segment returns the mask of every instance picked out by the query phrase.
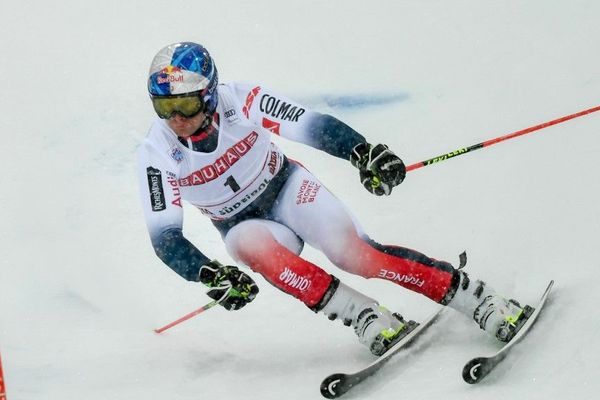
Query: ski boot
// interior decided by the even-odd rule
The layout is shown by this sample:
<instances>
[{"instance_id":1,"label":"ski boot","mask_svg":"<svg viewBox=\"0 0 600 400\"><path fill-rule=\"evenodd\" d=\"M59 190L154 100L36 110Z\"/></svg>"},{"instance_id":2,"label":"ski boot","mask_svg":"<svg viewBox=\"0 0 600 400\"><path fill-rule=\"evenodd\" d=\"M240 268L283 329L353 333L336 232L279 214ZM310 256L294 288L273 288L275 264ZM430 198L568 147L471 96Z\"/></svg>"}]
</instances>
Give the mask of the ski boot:
<instances>
[{"instance_id":1,"label":"ski boot","mask_svg":"<svg viewBox=\"0 0 600 400\"><path fill-rule=\"evenodd\" d=\"M380 306L377 301L343 284L336 279L335 283L325 296L325 304L317 309L326 314L330 320L341 319L346 326L352 326L360 341L364 345L376 356L380 356L414 328L418 325L413 321L406 322L399 314L392 313L384 307Z\"/></svg>"},{"instance_id":2,"label":"ski boot","mask_svg":"<svg viewBox=\"0 0 600 400\"><path fill-rule=\"evenodd\" d=\"M497 294L494 289L482 281L478 280L472 281L463 270L459 271L460 277L460 282L448 305L449 306L473 319L482 329L493 336L501 342L509 342L515 335L534 310L531 306L522 307L516 300L509 300Z\"/></svg>"},{"instance_id":3,"label":"ski boot","mask_svg":"<svg viewBox=\"0 0 600 400\"><path fill-rule=\"evenodd\" d=\"M473 317L482 329L493 335L501 342L509 342L517 333L521 327L527 320L534 310L533 308L527 305L523 307L515 300L511 299L509 300L497 295L489 295L483 301L475 310Z\"/></svg>"},{"instance_id":4,"label":"ski boot","mask_svg":"<svg viewBox=\"0 0 600 400\"><path fill-rule=\"evenodd\" d=\"M364 306L358 315L354 324L354 330L358 337L360 342L368 347L372 354L379 356L383 354L397 342L407 335L413 329L418 325L413 321L405 321L403 317L397 313L392 313L384 307L377 304L377 301Z\"/></svg>"}]
</instances>

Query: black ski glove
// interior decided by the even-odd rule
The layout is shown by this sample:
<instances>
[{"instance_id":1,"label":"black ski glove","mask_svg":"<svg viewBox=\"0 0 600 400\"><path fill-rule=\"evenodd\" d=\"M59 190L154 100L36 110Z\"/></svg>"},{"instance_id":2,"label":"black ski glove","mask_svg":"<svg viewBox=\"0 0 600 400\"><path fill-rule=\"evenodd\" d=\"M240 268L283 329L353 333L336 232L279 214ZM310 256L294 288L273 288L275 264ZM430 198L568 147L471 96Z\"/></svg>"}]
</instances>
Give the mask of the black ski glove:
<instances>
[{"instance_id":1,"label":"black ski glove","mask_svg":"<svg viewBox=\"0 0 600 400\"><path fill-rule=\"evenodd\" d=\"M200 267L199 276L199 280L211 289L206 294L213 299L218 301L226 310L237 310L243 307L254 299L260 290L252 279L245 273L241 271L235 266L223 266L218 261L214 260Z\"/></svg>"},{"instance_id":2,"label":"black ski glove","mask_svg":"<svg viewBox=\"0 0 600 400\"><path fill-rule=\"evenodd\" d=\"M360 179L364 187L370 192L378 196L391 194L393 187L397 186L404 180L406 173L406 169L404 164L401 159L397 156L384 144L380 144L373 146L368 143L360 143L353 148L350 158L352 165L359 169Z\"/></svg>"}]
</instances>

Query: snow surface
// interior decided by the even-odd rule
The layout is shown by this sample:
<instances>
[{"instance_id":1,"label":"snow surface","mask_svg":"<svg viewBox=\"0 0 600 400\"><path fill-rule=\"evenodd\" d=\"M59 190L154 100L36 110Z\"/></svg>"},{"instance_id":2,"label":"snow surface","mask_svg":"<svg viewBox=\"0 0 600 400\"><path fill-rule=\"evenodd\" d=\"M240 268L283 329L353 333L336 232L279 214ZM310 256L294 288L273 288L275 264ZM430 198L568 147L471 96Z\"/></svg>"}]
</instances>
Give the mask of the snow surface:
<instances>
[{"instance_id":1,"label":"snow surface","mask_svg":"<svg viewBox=\"0 0 600 400\"><path fill-rule=\"evenodd\" d=\"M216 308L159 336L152 331L209 301L200 286L182 280L163 265L152 252L138 201L134 154L154 115L144 88L147 70L155 51L169 43L188 39L206 44L216 59L222 80L248 80L265 84L346 121L374 142L386 142L409 164L600 104L600 2L590 0L468 1L215 1L73 1L47 2L30 0L5 4L0 39L2 85L0 131L3 138L1 209L0 343L9 400L122 399L319 399L319 381L332 372L351 372L373 359L348 328L313 313L254 274L262 291L254 303L238 313ZM449 310L412 350L394 360L380 374L347 394L346 399L598 399L600 268L600 171L600 112L413 172L389 198L374 198L363 189L349 164L298 144L278 140L289 155L302 161L354 211L374 240L403 245L455 263L460 252L468 249L470 274L485 279L502 293L533 304L550 279L557 280L548 307L525 343L479 386L466 385L459 376L464 361L499 347L466 318ZM331 266L323 256L309 248L304 255L408 318L422 319L437 307L430 300L392 284L348 275ZM185 228L187 235L212 257L231 262L209 221L188 207Z\"/></svg>"}]
</instances>

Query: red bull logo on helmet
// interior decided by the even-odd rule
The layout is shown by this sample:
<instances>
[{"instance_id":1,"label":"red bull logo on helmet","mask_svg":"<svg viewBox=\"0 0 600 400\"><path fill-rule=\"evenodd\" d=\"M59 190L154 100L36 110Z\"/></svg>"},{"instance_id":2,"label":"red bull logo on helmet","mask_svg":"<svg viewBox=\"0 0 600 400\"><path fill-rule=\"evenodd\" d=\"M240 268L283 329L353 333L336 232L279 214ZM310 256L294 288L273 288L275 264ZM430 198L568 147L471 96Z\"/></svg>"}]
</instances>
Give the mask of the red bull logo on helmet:
<instances>
[{"instance_id":1,"label":"red bull logo on helmet","mask_svg":"<svg viewBox=\"0 0 600 400\"><path fill-rule=\"evenodd\" d=\"M160 84L170 83L177 82L184 82L184 76L181 69L175 66L169 65L160 71L157 77L157 83Z\"/></svg>"}]
</instances>

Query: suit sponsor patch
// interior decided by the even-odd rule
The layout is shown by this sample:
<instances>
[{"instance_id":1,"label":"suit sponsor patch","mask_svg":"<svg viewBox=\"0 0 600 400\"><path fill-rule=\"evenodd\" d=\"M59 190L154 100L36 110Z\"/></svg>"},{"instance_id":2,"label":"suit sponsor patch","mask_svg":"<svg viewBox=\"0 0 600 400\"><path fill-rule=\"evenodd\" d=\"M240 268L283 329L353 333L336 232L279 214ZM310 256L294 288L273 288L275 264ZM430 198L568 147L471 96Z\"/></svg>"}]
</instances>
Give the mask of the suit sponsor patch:
<instances>
[{"instance_id":1,"label":"suit sponsor patch","mask_svg":"<svg viewBox=\"0 0 600 400\"><path fill-rule=\"evenodd\" d=\"M259 106L261 111L275 118L292 122L298 122L298 119L307 111L305 109L296 105L281 100L268 94L261 95Z\"/></svg>"},{"instance_id":2,"label":"suit sponsor patch","mask_svg":"<svg viewBox=\"0 0 600 400\"><path fill-rule=\"evenodd\" d=\"M179 186L192 186L201 185L211 181L222 175L234 164L248 153L257 141L258 135L256 132L252 131L249 135L225 151L225 153L214 162L199 169L186 177L179 179Z\"/></svg>"},{"instance_id":3,"label":"suit sponsor patch","mask_svg":"<svg viewBox=\"0 0 600 400\"><path fill-rule=\"evenodd\" d=\"M260 86L258 86L254 88L248 93L245 103L245 104L242 109L243 114L248 118L249 118L249 113L255 99L261 89Z\"/></svg>"},{"instance_id":4,"label":"suit sponsor patch","mask_svg":"<svg viewBox=\"0 0 600 400\"><path fill-rule=\"evenodd\" d=\"M170 156L179 164L184 158L184 156L181 150L176 146L175 146L171 148L169 152Z\"/></svg>"},{"instance_id":5,"label":"suit sponsor patch","mask_svg":"<svg viewBox=\"0 0 600 400\"><path fill-rule=\"evenodd\" d=\"M147 174L148 184L150 195L150 199L152 211L156 212L165 210L166 208L164 191L162 183L162 175L160 170L152 167L147 167Z\"/></svg>"},{"instance_id":6,"label":"suit sponsor patch","mask_svg":"<svg viewBox=\"0 0 600 400\"><path fill-rule=\"evenodd\" d=\"M286 285L296 289L302 292L306 291L312 284L311 280L291 270L286 266L284 270L279 276L279 280Z\"/></svg>"},{"instance_id":7,"label":"suit sponsor patch","mask_svg":"<svg viewBox=\"0 0 600 400\"><path fill-rule=\"evenodd\" d=\"M281 123L273 121L264 117L263 116L262 122L262 126L269 131L278 135L280 134L280 129Z\"/></svg>"}]
</instances>

